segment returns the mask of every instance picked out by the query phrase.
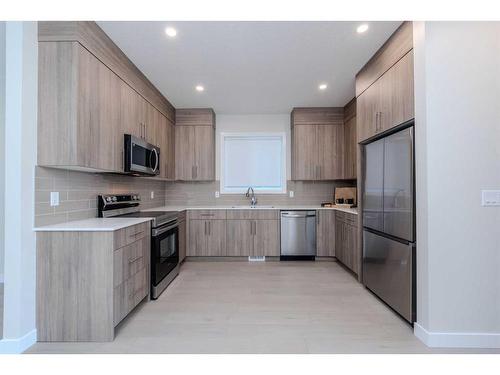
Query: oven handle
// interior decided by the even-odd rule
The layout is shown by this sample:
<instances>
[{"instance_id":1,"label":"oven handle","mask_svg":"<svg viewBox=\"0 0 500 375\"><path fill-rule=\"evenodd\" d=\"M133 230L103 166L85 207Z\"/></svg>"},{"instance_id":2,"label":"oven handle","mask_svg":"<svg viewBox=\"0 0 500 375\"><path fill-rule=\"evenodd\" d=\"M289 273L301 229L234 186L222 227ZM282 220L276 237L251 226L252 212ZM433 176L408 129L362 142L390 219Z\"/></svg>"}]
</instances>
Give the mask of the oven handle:
<instances>
[{"instance_id":1,"label":"oven handle","mask_svg":"<svg viewBox=\"0 0 500 375\"><path fill-rule=\"evenodd\" d=\"M152 236L155 237L179 226L178 225L177 221L176 223L166 227L164 227L157 229L153 229L152 232Z\"/></svg>"}]
</instances>

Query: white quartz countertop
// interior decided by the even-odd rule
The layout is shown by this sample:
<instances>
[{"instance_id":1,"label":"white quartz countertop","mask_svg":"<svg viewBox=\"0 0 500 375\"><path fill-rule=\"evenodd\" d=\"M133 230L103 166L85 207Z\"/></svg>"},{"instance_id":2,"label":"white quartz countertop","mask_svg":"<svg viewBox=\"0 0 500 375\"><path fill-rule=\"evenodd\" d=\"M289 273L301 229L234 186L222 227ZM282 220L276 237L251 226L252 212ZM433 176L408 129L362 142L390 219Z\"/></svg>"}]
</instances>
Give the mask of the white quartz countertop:
<instances>
[{"instance_id":1,"label":"white quartz countertop","mask_svg":"<svg viewBox=\"0 0 500 375\"><path fill-rule=\"evenodd\" d=\"M34 231L38 232L49 231L47 232L68 231L87 231L91 232L98 231L115 231L120 229L150 221L153 218L146 218L95 218L68 222L38 227L34 227Z\"/></svg>"},{"instance_id":2,"label":"white quartz countertop","mask_svg":"<svg viewBox=\"0 0 500 375\"><path fill-rule=\"evenodd\" d=\"M273 205L263 205L252 208L249 206L233 205L235 206L164 206L143 210L144 211L173 211L196 210L240 210L247 209L256 210L261 209L292 210L336 210L345 212L353 214L357 214L357 208L339 207L334 206L332 207L324 207L312 205L293 206Z\"/></svg>"}]
</instances>

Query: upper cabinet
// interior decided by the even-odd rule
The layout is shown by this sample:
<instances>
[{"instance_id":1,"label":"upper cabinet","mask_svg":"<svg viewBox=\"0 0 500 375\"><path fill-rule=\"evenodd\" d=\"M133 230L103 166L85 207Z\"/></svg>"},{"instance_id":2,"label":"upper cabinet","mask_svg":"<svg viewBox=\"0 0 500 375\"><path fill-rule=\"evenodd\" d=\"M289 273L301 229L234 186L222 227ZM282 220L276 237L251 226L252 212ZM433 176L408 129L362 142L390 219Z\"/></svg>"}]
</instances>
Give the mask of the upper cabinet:
<instances>
[{"instance_id":1,"label":"upper cabinet","mask_svg":"<svg viewBox=\"0 0 500 375\"><path fill-rule=\"evenodd\" d=\"M215 180L215 112L211 109L176 109L175 138L175 179L186 181L208 181Z\"/></svg>"},{"instance_id":2,"label":"upper cabinet","mask_svg":"<svg viewBox=\"0 0 500 375\"><path fill-rule=\"evenodd\" d=\"M357 134L358 142L362 142L376 135L414 118L414 82L412 36L412 22L405 22L400 27L363 68L356 76L357 114Z\"/></svg>"},{"instance_id":3,"label":"upper cabinet","mask_svg":"<svg viewBox=\"0 0 500 375\"><path fill-rule=\"evenodd\" d=\"M334 180L343 178L343 171L344 167L343 163L344 141L343 108L335 108L295 108L292 112L291 121L292 143L292 180Z\"/></svg>"},{"instance_id":4,"label":"upper cabinet","mask_svg":"<svg viewBox=\"0 0 500 375\"><path fill-rule=\"evenodd\" d=\"M131 134L148 142L160 147L160 178L174 179L174 137L173 124L175 120L173 108L170 104L111 41L94 22L39 22L39 75L38 146L38 165L101 172L123 172L124 134Z\"/></svg>"},{"instance_id":5,"label":"upper cabinet","mask_svg":"<svg viewBox=\"0 0 500 375\"><path fill-rule=\"evenodd\" d=\"M344 108L344 179L357 179L357 149L358 147L357 142L356 119L356 100L354 97Z\"/></svg>"}]
</instances>

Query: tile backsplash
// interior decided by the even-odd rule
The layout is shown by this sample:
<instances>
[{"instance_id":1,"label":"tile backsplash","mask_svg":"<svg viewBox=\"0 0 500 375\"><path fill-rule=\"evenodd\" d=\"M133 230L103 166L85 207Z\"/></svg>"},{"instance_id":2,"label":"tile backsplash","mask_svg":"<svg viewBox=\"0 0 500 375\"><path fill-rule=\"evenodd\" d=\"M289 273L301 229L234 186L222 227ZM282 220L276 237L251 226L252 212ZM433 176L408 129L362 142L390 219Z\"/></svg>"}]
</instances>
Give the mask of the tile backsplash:
<instances>
[{"instance_id":1,"label":"tile backsplash","mask_svg":"<svg viewBox=\"0 0 500 375\"><path fill-rule=\"evenodd\" d=\"M151 208L165 205L165 182L150 179L119 175L97 174L40 167L36 167L35 172L35 226L47 225L76 220L97 217L97 195L108 193L139 193L142 200L141 204L142 208ZM50 192L59 192L59 206L50 206ZM154 191L154 199L150 198L150 191Z\"/></svg>"},{"instance_id":2,"label":"tile backsplash","mask_svg":"<svg viewBox=\"0 0 500 375\"><path fill-rule=\"evenodd\" d=\"M174 205L200 206L211 205L215 206L238 205L245 205L249 204L249 199L242 194L221 194L219 198L215 198L215 192L220 190L220 181L214 181L212 182L166 182L166 201L167 205ZM333 182L329 181L323 182L291 181L287 181L287 191L294 190L294 197L290 198L288 194L256 194L259 205L318 205L323 202L332 202L335 187L354 186L352 182L344 181Z\"/></svg>"},{"instance_id":3,"label":"tile backsplash","mask_svg":"<svg viewBox=\"0 0 500 375\"><path fill-rule=\"evenodd\" d=\"M167 205L178 206L206 206L245 205L249 204L249 199L242 194L221 194L219 198L215 198L215 192L220 190L220 181L206 182L168 182L122 175L99 174L71 171L41 167L36 167L35 174L35 226L40 226L97 217L97 195L107 193L140 193L142 201L140 206L144 209ZM317 182L287 181L287 191L294 190L294 197L290 198L288 194L257 194L258 204L263 205L318 205L323 202L332 201L335 187L352 186L352 182ZM50 206L50 192L59 192L59 206ZM150 192L154 190L154 200L150 196Z\"/></svg>"}]
</instances>

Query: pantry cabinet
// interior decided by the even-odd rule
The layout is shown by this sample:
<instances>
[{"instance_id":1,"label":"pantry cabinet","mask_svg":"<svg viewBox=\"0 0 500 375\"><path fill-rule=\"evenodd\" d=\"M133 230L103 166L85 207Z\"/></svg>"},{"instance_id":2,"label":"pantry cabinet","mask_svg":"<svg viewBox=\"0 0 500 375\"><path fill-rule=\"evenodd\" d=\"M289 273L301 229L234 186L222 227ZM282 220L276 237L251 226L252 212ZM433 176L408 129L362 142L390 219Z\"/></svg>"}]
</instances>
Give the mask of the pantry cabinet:
<instances>
[{"instance_id":1,"label":"pantry cabinet","mask_svg":"<svg viewBox=\"0 0 500 375\"><path fill-rule=\"evenodd\" d=\"M215 179L215 115L212 109L183 109L176 111L175 138L175 177L177 180L190 181L210 181Z\"/></svg>"},{"instance_id":2,"label":"pantry cabinet","mask_svg":"<svg viewBox=\"0 0 500 375\"><path fill-rule=\"evenodd\" d=\"M329 180L342 179L344 166L343 163L344 141L343 108L295 108L292 112L292 180Z\"/></svg>"}]
</instances>

